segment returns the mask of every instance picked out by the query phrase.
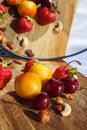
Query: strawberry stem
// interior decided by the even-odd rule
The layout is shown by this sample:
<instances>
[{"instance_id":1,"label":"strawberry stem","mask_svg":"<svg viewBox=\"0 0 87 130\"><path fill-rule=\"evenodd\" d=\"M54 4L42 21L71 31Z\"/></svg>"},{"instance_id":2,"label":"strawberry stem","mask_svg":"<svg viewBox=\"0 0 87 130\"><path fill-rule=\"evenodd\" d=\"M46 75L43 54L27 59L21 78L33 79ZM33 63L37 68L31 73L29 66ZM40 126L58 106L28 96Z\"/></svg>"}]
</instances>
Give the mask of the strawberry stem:
<instances>
[{"instance_id":1,"label":"strawberry stem","mask_svg":"<svg viewBox=\"0 0 87 130\"><path fill-rule=\"evenodd\" d=\"M50 9L53 10L53 11L58 13L59 14L60 14L60 10L59 12L58 7L52 4L51 5Z\"/></svg>"},{"instance_id":2,"label":"strawberry stem","mask_svg":"<svg viewBox=\"0 0 87 130\"><path fill-rule=\"evenodd\" d=\"M34 19L26 15L26 16L24 17L32 22L34 21Z\"/></svg>"},{"instance_id":3,"label":"strawberry stem","mask_svg":"<svg viewBox=\"0 0 87 130\"><path fill-rule=\"evenodd\" d=\"M54 10L59 14L60 14L60 11L59 11L57 6L54 6Z\"/></svg>"}]
</instances>

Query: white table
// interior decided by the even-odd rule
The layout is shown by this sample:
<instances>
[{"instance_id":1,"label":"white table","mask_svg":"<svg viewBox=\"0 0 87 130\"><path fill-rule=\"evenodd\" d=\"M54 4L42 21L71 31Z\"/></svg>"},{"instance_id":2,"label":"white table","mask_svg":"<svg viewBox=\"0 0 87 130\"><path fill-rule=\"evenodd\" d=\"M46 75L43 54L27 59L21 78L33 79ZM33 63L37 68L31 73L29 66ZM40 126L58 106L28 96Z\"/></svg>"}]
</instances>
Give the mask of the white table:
<instances>
[{"instance_id":1,"label":"white table","mask_svg":"<svg viewBox=\"0 0 87 130\"><path fill-rule=\"evenodd\" d=\"M68 43L67 51L66 54L71 54L79 51L83 49L87 48L87 0L80 0L80 2L75 16L72 26L70 36ZM83 53L76 56L71 57L66 59L63 59L67 62L68 62L72 60L79 60L82 64L81 66L74 62L71 65L71 66L76 67L77 67L77 68L79 71L80 72L84 75L87 76L87 51Z\"/></svg>"}]
</instances>

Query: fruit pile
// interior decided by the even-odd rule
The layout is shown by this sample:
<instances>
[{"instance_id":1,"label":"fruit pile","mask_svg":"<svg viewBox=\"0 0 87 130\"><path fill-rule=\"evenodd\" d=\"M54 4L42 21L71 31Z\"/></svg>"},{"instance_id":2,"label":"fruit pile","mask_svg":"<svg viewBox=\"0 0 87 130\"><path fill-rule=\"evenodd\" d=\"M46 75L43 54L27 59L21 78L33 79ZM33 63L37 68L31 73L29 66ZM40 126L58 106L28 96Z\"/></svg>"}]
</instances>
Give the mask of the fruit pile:
<instances>
[{"instance_id":1,"label":"fruit pile","mask_svg":"<svg viewBox=\"0 0 87 130\"><path fill-rule=\"evenodd\" d=\"M78 81L78 72L76 68L71 68L69 65L72 61L67 64L63 66L59 66L58 69L57 67L53 73L50 68L46 65L34 60L30 60L26 62L24 66L23 72L19 74L15 77L14 84L13 83L15 91L16 94L19 98L31 101L33 105L33 109L36 111L38 111L38 120L43 123L45 123L49 122L50 118L50 115L48 111L49 110L49 106L59 113L63 116L68 116L71 112L71 106L67 103L63 101L63 98L65 98L69 100L73 100L74 99L74 95L73 95L78 89L79 84ZM12 73L11 67L13 64L12 60L5 60L1 62L0 69L0 89L3 89L11 79L13 74ZM80 63L80 62L75 60L79 65Z\"/></svg>"},{"instance_id":2,"label":"fruit pile","mask_svg":"<svg viewBox=\"0 0 87 130\"><path fill-rule=\"evenodd\" d=\"M68 116L71 112L71 106L67 103L63 102L62 96L64 96L68 99L73 100L74 98L75 97L71 94L75 93L78 88L79 83L78 82L78 73L76 68L70 68L67 63L67 65L58 67L52 74L52 72L48 66L44 64L36 62L35 60L31 60L27 61L24 67L24 72L18 75L15 79L14 86L16 94L21 98L26 99L32 100L33 101L33 105L34 109L39 111L39 118L42 123L45 123L49 121L50 117L48 112L47 109L50 106L48 105L52 105L51 101L53 100L55 105L54 104L54 109L61 113L61 115L66 116ZM77 60L76 62L80 64ZM45 118L46 116L46 119L42 119ZM44 115L45 114L47 115ZM43 115L45 116L42 116Z\"/></svg>"},{"instance_id":3,"label":"fruit pile","mask_svg":"<svg viewBox=\"0 0 87 130\"><path fill-rule=\"evenodd\" d=\"M56 21L56 12L60 13L57 8L57 5L53 2L52 1L52 0L27 0L23 1L25 0L6 0L7 3L9 7L13 6L16 7L17 12L19 16L17 20L18 22L17 21L18 25L17 24L18 28L18 32L19 34L22 33L29 32L33 29L34 21L33 23L34 19L38 24L42 26L52 23ZM2 7L4 5L0 5L0 10L2 11L0 11L2 14L6 13L5 7L6 6Z\"/></svg>"},{"instance_id":4,"label":"fruit pile","mask_svg":"<svg viewBox=\"0 0 87 130\"><path fill-rule=\"evenodd\" d=\"M34 101L33 103L33 107L34 109L39 111L38 116L38 120L43 123L47 123L50 119L50 115L47 109L50 105L54 105L52 107L62 115L64 116L68 116L71 112L71 107L68 103L64 102L62 97L72 100L74 99L74 96L72 94L76 92L78 88L79 85L78 80L78 73L76 68L70 68L67 63L67 65L58 67L53 73L50 68L46 65L38 62L34 60L30 60L25 64L24 68L24 72L15 77L14 86L15 91L18 96L23 99L28 99ZM5 1L9 4L7 5L15 6L17 9L19 15L18 24L18 33L23 33L31 31L33 28L33 20L31 20L36 18L37 15L37 21L39 25L44 26L53 22L56 21L56 12L60 13L59 12L56 7L54 3L50 0L35 0L31 1L27 0L26 1L22 0L7 0ZM0 69L0 89L4 88L11 79L12 77L12 72L10 68L1 66ZM6 13L6 7L0 4L0 12L2 16ZM38 7L38 4L40 4L40 7ZM53 104L51 103L54 102ZM39 8L39 12L38 10Z\"/></svg>"}]
</instances>

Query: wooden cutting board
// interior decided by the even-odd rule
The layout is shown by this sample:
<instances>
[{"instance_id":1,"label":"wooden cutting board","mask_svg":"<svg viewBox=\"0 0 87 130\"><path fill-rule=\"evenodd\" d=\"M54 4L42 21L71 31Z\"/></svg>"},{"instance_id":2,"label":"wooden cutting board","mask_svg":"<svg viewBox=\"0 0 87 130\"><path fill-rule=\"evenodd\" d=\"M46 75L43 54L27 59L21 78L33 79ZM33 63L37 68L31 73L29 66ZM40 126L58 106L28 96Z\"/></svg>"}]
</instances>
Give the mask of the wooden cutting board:
<instances>
[{"instance_id":1,"label":"wooden cutting board","mask_svg":"<svg viewBox=\"0 0 87 130\"><path fill-rule=\"evenodd\" d=\"M79 85L86 89L79 90L74 94L75 98L73 101L71 101L64 99L64 100L70 104L71 104L72 110L72 114L66 117L63 117L57 113L51 108L49 108L50 113L51 117L51 120L46 124L45 125L37 121L37 113L32 109L31 108L31 102L29 101L23 100L18 98L15 93L14 88L14 80L15 76L19 74L22 69L22 65L16 65L15 69L13 69L13 77L6 87L2 90L0 90L0 130L51 130L86 130L87 128L87 78L80 74L79 79ZM65 55L66 50L71 27L74 16L76 9L78 1L79 0L59 0L58 5L61 13L62 14L58 15L58 20L62 21L64 26L63 30L59 33L58 34L54 34L52 30L55 24L51 24L43 27L39 26L35 21L35 24L34 28L31 33L22 34L25 35L29 40L29 48L31 48L35 54L36 57L53 57L58 56ZM14 42L15 49L18 48L17 37L18 35L16 26L17 22L15 18L14 16L13 18L13 13L15 9L14 7L12 8L7 7L8 9L8 13L5 18L4 18L0 24L0 27L5 26L6 30L4 34L9 42L9 40L13 42ZM47 65L48 63L52 70L54 70L56 66L63 64L61 63L63 62L58 63L52 62L45 62Z\"/></svg>"},{"instance_id":2,"label":"wooden cutting board","mask_svg":"<svg viewBox=\"0 0 87 130\"><path fill-rule=\"evenodd\" d=\"M71 101L72 100L63 99L63 100L71 105L72 111L70 115L66 117L62 117L60 114L56 113L53 109L49 107L48 109L50 113L51 118L49 122L47 124L43 124L39 122L38 123L37 116L37 112L31 108L31 103L29 100L25 100L18 98L16 94L15 93L13 85L14 79L14 77L3 90L0 90L0 130L42 130L63 130L86 130L87 128L87 78L80 74L79 77L79 86L83 88L82 90L79 90L75 93L73 95L75 99ZM17 69L16 71L15 69L13 73L15 77L16 72L17 74Z\"/></svg>"},{"instance_id":3,"label":"wooden cutting board","mask_svg":"<svg viewBox=\"0 0 87 130\"><path fill-rule=\"evenodd\" d=\"M34 21L34 26L32 31L28 33L23 34L21 35L25 35L28 38L29 42L28 48L33 50L32 51L34 52L36 58L37 57L52 57L65 55L68 42L68 40L72 23L76 9L78 1L79 0L59 0L58 3L58 7L61 14L56 14L57 18L56 22L45 26L42 26L38 25L36 21ZM12 41L13 43L17 50L18 44L17 36L19 36L17 28L17 24L18 20L17 17L17 13L14 14L14 12L17 12L17 11L15 7L9 7L6 5L8 9L8 13L5 17L0 24L0 26L5 26L6 28L5 35L8 41ZM61 21L62 22L64 26L63 30L59 33L55 34L53 30L55 26L57 23L57 21ZM4 0L0 0L2 1Z\"/></svg>"}]
</instances>

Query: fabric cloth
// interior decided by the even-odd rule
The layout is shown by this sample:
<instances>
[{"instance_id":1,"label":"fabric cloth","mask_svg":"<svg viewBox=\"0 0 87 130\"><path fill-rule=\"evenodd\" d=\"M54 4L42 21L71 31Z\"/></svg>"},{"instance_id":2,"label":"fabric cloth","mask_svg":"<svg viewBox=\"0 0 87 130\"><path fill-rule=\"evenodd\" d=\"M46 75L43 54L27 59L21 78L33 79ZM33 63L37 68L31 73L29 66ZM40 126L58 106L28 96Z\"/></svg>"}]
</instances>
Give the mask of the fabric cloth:
<instances>
[{"instance_id":1,"label":"fabric cloth","mask_svg":"<svg viewBox=\"0 0 87 130\"><path fill-rule=\"evenodd\" d=\"M79 51L83 49L87 48L87 0L80 0L75 16L73 22L70 35L68 43L68 45L67 49L66 54L71 54ZM71 66L76 67L77 67L78 71L80 72L87 77L87 51L83 53L76 56L70 57L71 58L63 59L67 62L68 62L72 60L78 60L83 64L81 65L76 64L78 63L73 62L71 65Z\"/></svg>"}]
</instances>

